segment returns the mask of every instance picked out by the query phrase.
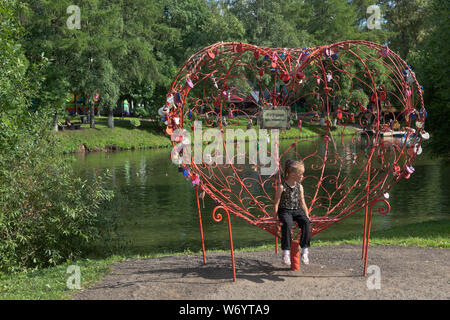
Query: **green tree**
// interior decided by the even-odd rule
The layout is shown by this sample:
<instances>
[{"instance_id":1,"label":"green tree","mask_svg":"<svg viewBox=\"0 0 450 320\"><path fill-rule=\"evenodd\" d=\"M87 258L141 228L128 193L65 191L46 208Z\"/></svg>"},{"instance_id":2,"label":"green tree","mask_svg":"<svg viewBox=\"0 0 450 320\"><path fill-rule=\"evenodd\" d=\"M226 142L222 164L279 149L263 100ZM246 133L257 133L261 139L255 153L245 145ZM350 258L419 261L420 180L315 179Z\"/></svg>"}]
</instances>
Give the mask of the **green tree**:
<instances>
[{"instance_id":1,"label":"green tree","mask_svg":"<svg viewBox=\"0 0 450 320\"><path fill-rule=\"evenodd\" d=\"M229 11L226 7L213 1L197 0L168 0L164 10L165 22L170 27L178 30L179 34L178 41L174 43L167 53L175 58L179 65L193 54L204 47L219 41L236 41L243 40L244 30L243 26Z\"/></svg>"},{"instance_id":2,"label":"green tree","mask_svg":"<svg viewBox=\"0 0 450 320\"><path fill-rule=\"evenodd\" d=\"M98 93L106 100L101 102L103 107L107 107L113 101L117 99L118 76L111 61L118 60L117 56L124 53L123 45L119 37L123 28L120 6L107 0L77 1L81 11L80 19L81 23L81 29L67 27L68 18L67 9L73 2L64 0L56 2L46 0L37 2L32 0L26 0L27 8L25 12L25 21L28 32L26 44L27 48L27 54L31 61L37 61L43 51L45 57L48 57L51 63L45 73L47 81L42 94L48 98L53 97L55 104L63 105L61 99L65 100L67 93L72 92L80 94L87 97L90 107L90 126L95 128L93 97Z\"/></svg>"},{"instance_id":3,"label":"green tree","mask_svg":"<svg viewBox=\"0 0 450 320\"><path fill-rule=\"evenodd\" d=\"M355 24L359 30L359 39L364 40L370 41L382 44L386 43L388 39L390 32L388 28L387 22L384 16L383 7L380 1L368 0L353 0L352 3L354 7L356 15L356 19ZM376 18L376 12L373 8L374 5L378 8L380 15L379 23L379 27L369 28L368 23L369 18L370 19ZM372 6L372 10L370 10L368 14L368 8ZM376 22L375 20L372 20L372 24Z\"/></svg>"},{"instance_id":4,"label":"green tree","mask_svg":"<svg viewBox=\"0 0 450 320\"><path fill-rule=\"evenodd\" d=\"M430 0L398 0L396 1L386 0L379 1L383 11L387 30L390 31L389 40L390 47L399 54L404 59L408 59L410 51L419 47L425 38L425 25L426 21L429 16L429 10Z\"/></svg>"},{"instance_id":5,"label":"green tree","mask_svg":"<svg viewBox=\"0 0 450 320\"><path fill-rule=\"evenodd\" d=\"M310 8L312 16L308 24L307 30L317 40L319 45L330 44L344 40L352 40L359 39L360 35L360 31L356 25L356 21L357 15L355 9L355 5L351 2L339 0L306 0L305 2Z\"/></svg>"},{"instance_id":6,"label":"green tree","mask_svg":"<svg viewBox=\"0 0 450 320\"><path fill-rule=\"evenodd\" d=\"M22 45L20 42L23 32L23 28L16 22L15 15L20 7L17 1L12 0L8 0L1 3L0 38L0 59L2 66L0 69L0 103L2 116L1 121L7 121L6 116L14 113L18 115L24 111L22 107L30 100L31 89L36 84L25 78L29 65L28 61L25 56Z\"/></svg>"},{"instance_id":7,"label":"green tree","mask_svg":"<svg viewBox=\"0 0 450 320\"><path fill-rule=\"evenodd\" d=\"M88 182L74 176L70 163L60 156L54 136L49 129L54 110L43 106L37 107L32 105L32 97L42 90L42 72L46 62L43 57L41 64L34 64L27 60L24 53L23 27L19 24L16 18L21 7L16 0L5 0L0 3L0 57L2 63L0 85L1 90L0 97L0 271L12 271L24 268L49 266L76 257L86 250L87 245L104 234L105 217L99 215L99 205L112 197L112 193L104 189L103 176L97 177Z\"/></svg>"},{"instance_id":8,"label":"green tree","mask_svg":"<svg viewBox=\"0 0 450 320\"><path fill-rule=\"evenodd\" d=\"M151 111L154 116L158 108L165 103L168 88L181 67L190 56L206 46L222 41L243 41L245 31L243 25L233 14L223 2L219 1L193 0L169 0L164 3L162 10L162 18L158 19L157 30L159 35L155 38L154 47L155 45L154 55L159 63L160 79L159 83L155 83L155 90L152 99L152 104L157 107Z\"/></svg>"},{"instance_id":9,"label":"green tree","mask_svg":"<svg viewBox=\"0 0 450 320\"><path fill-rule=\"evenodd\" d=\"M265 0L243 1L245 0L231 0L222 2L229 10L243 25L245 29L245 34L244 39L251 44L269 47L303 47L312 46L313 42L313 38L306 31L306 25L309 20L308 13L308 8L302 1L294 0L273 1Z\"/></svg>"},{"instance_id":10,"label":"green tree","mask_svg":"<svg viewBox=\"0 0 450 320\"><path fill-rule=\"evenodd\" d=\"M127 98L135 110L137 105L149 105L155 89L158 84L162 83L166 85L167 81L161 71L166 61L164 55L158 55L158 46L162 42L170 40L165 38L165 32L169 30L161 22L163 15L163 7L162 3L158 1L132 0L123 0L121 6L121 11L124 28L120 35L120 39L124 46L124 54L117 57L118 59L113 62L117 70L121 70L118 79L120 94L120 100Z\"/></svg>"},{"instance_id":11,"label":"green tree","mask_svg":"<svg viewBox=\"0 0 450 320\"><path fill-rule=\"evenodd\" d=\"M58 28L56 8L53 10L45 10L53 2L45 1L40 2L32 1L23 1L23 5L20 16L23 24L26 28L25 37L23 43L26 55L29 61L33 64L39 64L44 62L45 68L41 71L45 76L41 86L41 90L34 96L34 109L50 108L54 113L54 119L53 126L57 132L58 115L64 114L64 107L66 103L67 97L71 90L67 75L68 74L67 63L70 59L62 49L62 45L61 41L56 41L62 37L61 32L65 31ZM68 6L70 2L64 3L64 1L58 3L58 10L63 11L64 5Z\"/></svg>"},{"instance_id":12,"label":"green tree","mask_svg":"<svg viewBox=\"0 0 450 320\"><path fill-rule=\"evenodd\" d=\"M430 6L431 12L430 16L427 20L427 30L428 34L418 52L412 60L417 66L416 75L419 81L424 86L424 98L428 116L426 123L427 130L432 132L431 146L435 154L443 156L448 161L450 161L450 141L449 137L450 127L450 122L447 117L450 113L450 82L448 74L448 62L450 54L450 49L449 45L450 41L449 34L450 23L448 18L450 13L450 5L448 1L444 1L434 0Z\"/></svg>"}]
</instances>

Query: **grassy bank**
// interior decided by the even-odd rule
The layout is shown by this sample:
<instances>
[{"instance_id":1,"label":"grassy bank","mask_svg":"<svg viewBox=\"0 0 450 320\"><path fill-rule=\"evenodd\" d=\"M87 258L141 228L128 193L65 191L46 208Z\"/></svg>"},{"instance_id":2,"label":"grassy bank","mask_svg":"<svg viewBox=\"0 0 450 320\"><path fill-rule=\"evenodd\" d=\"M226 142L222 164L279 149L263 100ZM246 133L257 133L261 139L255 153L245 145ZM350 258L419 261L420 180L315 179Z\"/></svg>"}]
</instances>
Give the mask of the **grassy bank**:
<instances>
[{"instance_id":1,"label":"grassy bank","mask_svg":"<svg viewBox=\"0 0 450 320\"><path fill-rule=\"evenodd\" d=\"M377 245L409 246L420 247L450 248L450 219L445 220L432 221L409 224L384 230L371 231L370 244ZM351 244L362 244L362 234L350 234L348 235L344 235L338 238L331 239L326 241L316 240L314 245L328 245Z\"/></svg>"},{"instance_id":2,"label":"grassy bank","mask_svg":"<svg viewBox=\"0 0 450 320\"><path fill-rule=\"evenodd\" d=\"M97 151L120 150L127 150L168 147L172 145L169 138L162 129L153 122L141 120L141 124L138 128L133 128L128 119L115 119L115 129L109 129L107 126L106 118L99 117L97 121L95 129L90 129L88 124L83 124L80 130L65 130L57 133L57 139L62 153L86 152ZM306 123L302 127L300 134L298 128L294 127L289 130L282 130L280 133L280 139L289 139L321 137L325 135L325 129L317 125ZM331 129L331 136L349 135L354 134L356 129L349 127L339 127ZM245 125L231 125L227 128L247 130ZM254 130L258 131L258 126L253 126Z\"/></svg>"},{"instance_id":3,"label":"grassy bank","mask_svg":"<svg viewBox=\"0 0 450 320\"><path fill-rule=\"evenodd\" d=\"M187 251L181 252L173 252L162 254L154 254L143 256L135 256L117 255L102 259L83 259L42 270L32 271L9 275L0 275L0 299L68 299L78 291L67 289L66 283L71 274L66 273L69 265L76 265L80 267L81 275L81 286L87 289L109 272L109 267L116 262L131 258L153 258L171 255L186 254L200 254L200 251L196 252ZM411 224L406 226L393 228L371 233L370 245L389 245L402 246L429 247L446 249L450 248L450 220L442 220ZM312 247L330 245L347 244L362 245L362 239L360 235L348 235L343 237L325 241L312 240ZM268 250L274 250L274 244L236 249L237 252ZM216 250L213 252L223 252L228 250Z\"/></svg>"},{"instance_id":4,"label":"grassy bank","mask_svg":"<svg viewBox=\"0 0 450 320\"><path fill-rule=\"evenodd\" d=\"M141 121L141 126L135 129L133 128L128 120L115 120L115 129L108 128L106 121L98 121L95 126L95 129L90 129L88 124L83 124L79 130L65 130L57 133L57 139L62 153L116 150L126 150L167 147L171 145L170 140L167 135L163 135L161 129L150 122Z\"/></svg>"}]
</instances>

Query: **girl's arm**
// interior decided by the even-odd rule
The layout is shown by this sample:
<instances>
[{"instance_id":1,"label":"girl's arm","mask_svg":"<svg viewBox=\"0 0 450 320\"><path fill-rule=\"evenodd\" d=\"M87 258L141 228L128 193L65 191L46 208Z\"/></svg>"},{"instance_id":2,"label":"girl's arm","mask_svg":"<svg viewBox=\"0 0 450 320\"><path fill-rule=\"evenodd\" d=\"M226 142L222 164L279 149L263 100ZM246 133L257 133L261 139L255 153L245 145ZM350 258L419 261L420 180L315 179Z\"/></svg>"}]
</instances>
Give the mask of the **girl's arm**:
<instances>
[{"instance_id":1,"label":"girl's arm","mask_svg":"<svg viewBox=\"0 0 450 320\"><path fill-rule=\"evenodd\" d=\"M300 183L300 201L301 206L305 213L309 220L310 216L309 218L309 212L305 202L304 195L304 190L302 185Z\"/></svg>"},{"instance_id":2,"label":"girl's arm","mask_svg":"<svg viewBox=\"0 0 450 320\"><path fill-rule=\"evenodd\" d=\"M281 195L283 191L283 186L280 184L277 189L276 193L275 194L274 205L274 209L273 216L276 217L278 210L279 203L281 198Z\"/></svg>"}]
</instances>

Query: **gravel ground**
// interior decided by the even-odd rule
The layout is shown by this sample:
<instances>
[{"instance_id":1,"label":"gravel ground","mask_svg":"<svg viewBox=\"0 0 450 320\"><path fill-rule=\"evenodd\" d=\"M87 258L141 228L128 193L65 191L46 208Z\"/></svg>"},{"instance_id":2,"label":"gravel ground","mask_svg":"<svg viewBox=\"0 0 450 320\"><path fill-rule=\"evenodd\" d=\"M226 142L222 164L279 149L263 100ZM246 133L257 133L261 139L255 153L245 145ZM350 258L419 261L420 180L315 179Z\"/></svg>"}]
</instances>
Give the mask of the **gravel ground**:
<instances>
[{"instance_id":1,"label":"gravel ground","mask_svg":"<svg viewBox=\"0 0 450 320\"><path fill-rule=\"evenodd\" d=\"M340 299L433 299L450 300L450 250L443 249L387 246L374 246L369 249L368 266L375 265L380 269L380 289L368 289L367 283L373 284L374 273L370 272L367 277L362 277L363 261L361 257L361 246L349 245L334 246L314 247L310 249L310 265L301 265L301 271L292 271L281 263L281 254L275 255L274 251L244 252L235 252L237 283L232 281L231 257L229 253L207 253L205 266L200 255L179 255L160 258L139 260L130 260L114 264L109 274L91 288L81 291L72 298L80 300L101 299L184 299L188 300L243 299L255 300L264 299L274 300L283 299Z\"/></svg>"}]
</instances>

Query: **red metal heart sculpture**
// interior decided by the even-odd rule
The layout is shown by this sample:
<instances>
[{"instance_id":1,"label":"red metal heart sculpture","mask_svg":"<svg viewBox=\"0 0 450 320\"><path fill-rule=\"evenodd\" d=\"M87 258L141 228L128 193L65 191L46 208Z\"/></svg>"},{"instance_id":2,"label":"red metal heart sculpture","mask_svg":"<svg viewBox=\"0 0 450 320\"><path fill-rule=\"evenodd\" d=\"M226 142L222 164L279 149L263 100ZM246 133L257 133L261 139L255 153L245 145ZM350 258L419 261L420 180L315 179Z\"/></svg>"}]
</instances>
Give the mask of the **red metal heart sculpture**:
<instances>
[{"instance_id":1,"label":"red metal heart sculpture","mask_svg":"<svg viewBox=\"0 0 450 320\"><path fill-rule=\"evenodd\" d=\"M252 160L250 152L240 153L247 162L239 164L239 147L246 143L233 141L234 149L226 146L226 130L251 128L257 122L261 122L261 110L290 106L293 125L298 127L298 135L282 129L279 137L291 140L281 153L275 131L266 139L272 139L272 149L268 152L260 138L250 137L250 144L256 145L259 160L267 151L277 165L288 159L302 159L306 168L304 181L306 201L311 213L313 235L365 208L372 207L379 200L388 206L378 211L385 215L390 209L386 200L390 188L402 178L409 178L413 171L412 162L421 151L421 141L429 136L424 130L426 112L423 101L422 90L411 68L396 54L383 45L365 41L344 41L330 45L303 49L267 48L236 42L218 43L205 48L188 59L177 75L170 88L165 106L170 110L167 132L172 135L173 146L172 161L180 166L186 177L232 214L277 236L278 229L273 218L273 196L275 187L282 177L283 168L264 175L262 170L268 166ZM195 146L191 141L194 136L203 141L214 136L217 146ZM307 136L301 132L308 129L319 132L320 138ZM187 129L191 139L175 132L182 128ZM216 133L204 130L217 127ZM189 147L195 148L192 153L185 150ZM208 148L214 152L205 155ZM196 150L203 155L194 154Z\"/></svg>"}]
</instances>

